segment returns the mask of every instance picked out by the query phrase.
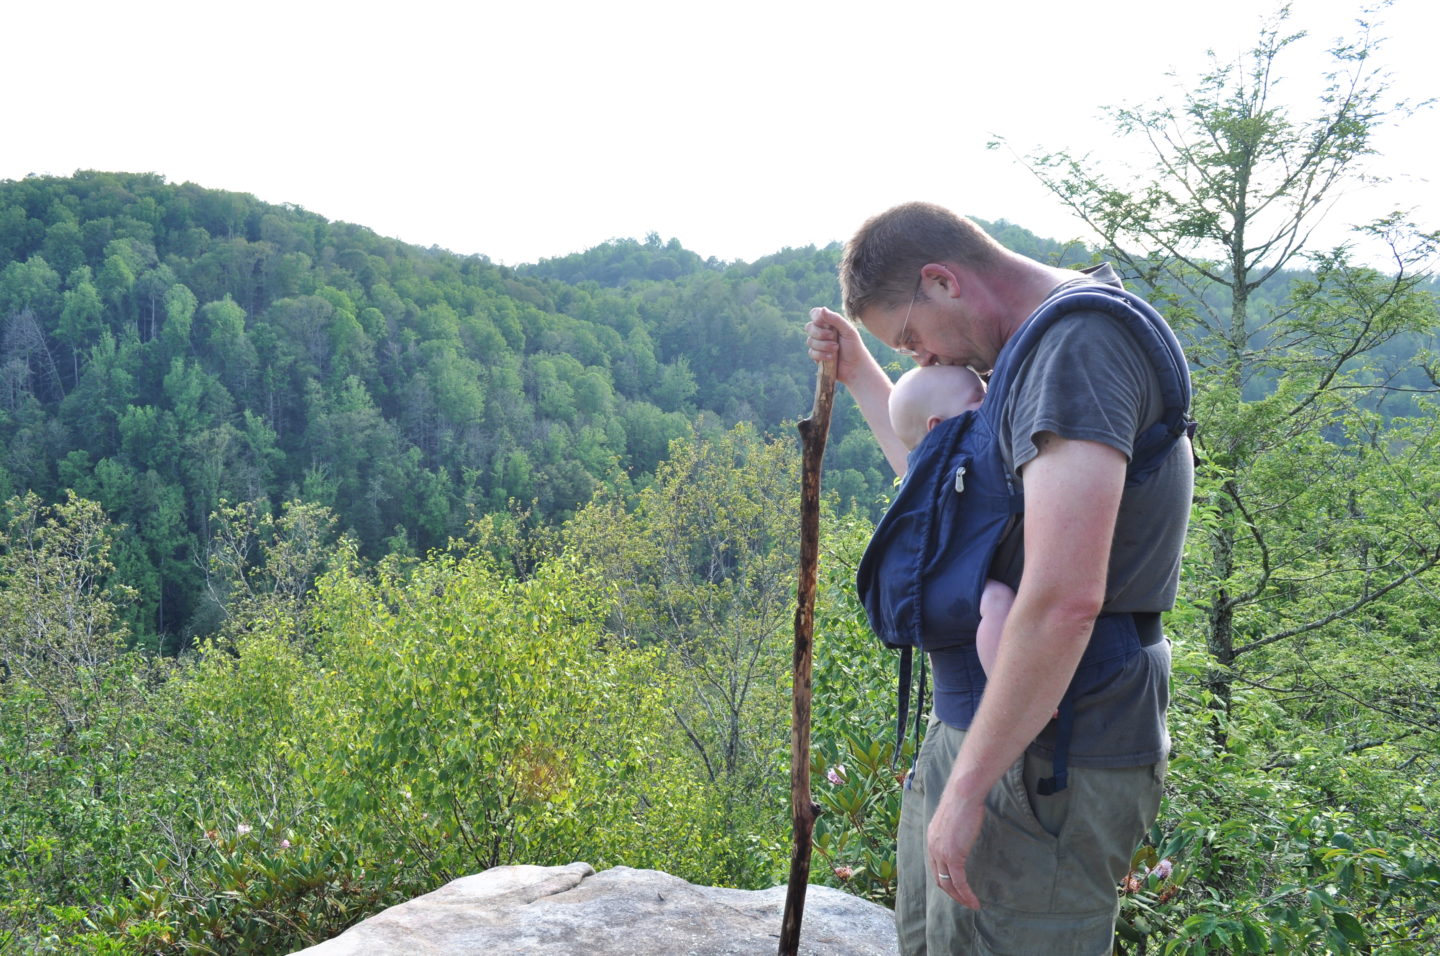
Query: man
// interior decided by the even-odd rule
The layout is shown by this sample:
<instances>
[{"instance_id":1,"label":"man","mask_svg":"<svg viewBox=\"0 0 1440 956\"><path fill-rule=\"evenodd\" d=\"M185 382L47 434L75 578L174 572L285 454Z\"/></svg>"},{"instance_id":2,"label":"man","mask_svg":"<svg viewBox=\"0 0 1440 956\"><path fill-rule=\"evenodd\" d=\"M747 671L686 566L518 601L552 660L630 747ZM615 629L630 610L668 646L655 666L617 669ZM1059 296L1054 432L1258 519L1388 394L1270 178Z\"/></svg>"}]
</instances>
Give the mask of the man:
<instances>
[{"instance_id":1,"label":"man","mask_svg":"<svg viewBox=\"0 0 1440 956\"><path fill-rule=\"evenodd\" d=\"M1110 952L1118 904L1116 886L1126 873L1132 852L1157 814L1169 741L1165 726L1170 649L1158 631L1158 613L1173 605L1193 479L1188 440L1178 439L1155 475L1127 488L1127 463L1137 435L1162 416L1163 404L1154 365L1121 321L1100 311L1068 314L1045 333L1026 360L1005 403L1000 448L1004 462L1024 487L1025 513L1019 529L1005 541L989 571L1017 591L979 707L966 694L964 666L950 651L931 653L935 710L904 801L900 829L897 928L904 953L1097 954ZM899 206L868 220L846 247L840 270L845 311L885 343L922 364L966 365L987 373L1021 325L1051 294L1072 284L1120 284L1108 265L1085 273L1051 267L1003 249L970 221L931 204ZM887 419L890 380L845 317L815 308L806 327L811 358L837 360L837 378L849 388L892 466L903 471L906 450ZM1043 796L1040 781L1055 774L1055 714L1088 648L1097 621L1132 623L1133 653L1075 702L1067 787Z\"/></svg>"}]
</instances>

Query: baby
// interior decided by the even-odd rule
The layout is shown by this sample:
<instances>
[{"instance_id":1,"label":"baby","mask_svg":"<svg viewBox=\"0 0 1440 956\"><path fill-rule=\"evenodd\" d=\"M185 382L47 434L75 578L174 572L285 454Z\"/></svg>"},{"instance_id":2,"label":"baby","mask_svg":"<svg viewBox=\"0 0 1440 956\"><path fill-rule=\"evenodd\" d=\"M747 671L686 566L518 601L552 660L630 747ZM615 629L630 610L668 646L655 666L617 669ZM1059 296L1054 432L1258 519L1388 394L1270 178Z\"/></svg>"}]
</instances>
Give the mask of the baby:
<instances>
[{"instance_id":1,"label":"baby","mask_svg":"<svg viewBox=\"0 0 1440 956\"><path fill-rule=\"evenodd\" d=\"M888 410L892 427L907 449L913 451L934 426L947 419L979 406L985 395L985 384L969 367L933 365L910 369L895 383L889 398Z\"/></svg>"},{"instance_id":2,"label":"baby","mask_svg":"<svg viewBox=\"0 0 1440 956\"><path fill-rule=\"evenodd\" d=\"M893 430L911 453L936 424L981 405L985 394L985 385L978 375L968 367L935 365L910 369L896 382L889 399L888 410ZM1003 626L1015 598L1015 591L1001 582L989 578L981 595L979 608L981 619L977 629L976 644L980 662L987 675L991 672Z\"/></svg>"}]
</instances>

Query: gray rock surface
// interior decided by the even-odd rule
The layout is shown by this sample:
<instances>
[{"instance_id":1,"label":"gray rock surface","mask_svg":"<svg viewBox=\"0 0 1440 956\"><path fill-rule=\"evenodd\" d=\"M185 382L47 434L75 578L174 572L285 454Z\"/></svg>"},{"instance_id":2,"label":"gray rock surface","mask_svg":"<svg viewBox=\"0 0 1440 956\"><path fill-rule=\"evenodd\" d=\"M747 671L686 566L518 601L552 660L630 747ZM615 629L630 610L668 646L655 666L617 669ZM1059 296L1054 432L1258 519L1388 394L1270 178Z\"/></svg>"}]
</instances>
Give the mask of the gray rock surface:
<instances>
[{"instance_id":1,"label":"gray rock surface","mask_svg":"<svg viewBox=\"0 0 1440 956\"><path fill-rule=\"evenodd\" d=\"M664 872L617 867L597 873L586 863L563 866L504 866L460 879L361 922L330 941L299 951L304 956L507 954L590 954L624 956L756 956L776 954L786 892L785 886L753 891L699 887ZM800 952L814 956L878 956L898 953L891 911L835 889L811 885L807 891Z\"/></svg>"}]
</instances>

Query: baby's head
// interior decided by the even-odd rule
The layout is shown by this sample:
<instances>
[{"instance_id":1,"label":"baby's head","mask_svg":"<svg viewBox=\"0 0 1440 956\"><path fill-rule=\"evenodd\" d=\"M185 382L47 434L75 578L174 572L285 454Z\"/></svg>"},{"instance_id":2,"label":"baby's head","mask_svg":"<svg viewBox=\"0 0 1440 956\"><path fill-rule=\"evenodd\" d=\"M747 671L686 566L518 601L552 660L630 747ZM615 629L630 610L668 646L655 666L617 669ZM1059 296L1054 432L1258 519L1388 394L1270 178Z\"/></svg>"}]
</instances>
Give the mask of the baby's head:
<instances>
[{"instance_id":1,"label":"baby's head","mask_svg":"<svg viewBox=\"0 0 1440 956\"><path fill-rule=\"evenodd\" d=\"M895 432L908 449L913 449L936 424L978 406L984 398L985 385L978 375L968 367L933 365L910 369L896 382L889 399L889 416Z\"/></svg>"}]
</instances>

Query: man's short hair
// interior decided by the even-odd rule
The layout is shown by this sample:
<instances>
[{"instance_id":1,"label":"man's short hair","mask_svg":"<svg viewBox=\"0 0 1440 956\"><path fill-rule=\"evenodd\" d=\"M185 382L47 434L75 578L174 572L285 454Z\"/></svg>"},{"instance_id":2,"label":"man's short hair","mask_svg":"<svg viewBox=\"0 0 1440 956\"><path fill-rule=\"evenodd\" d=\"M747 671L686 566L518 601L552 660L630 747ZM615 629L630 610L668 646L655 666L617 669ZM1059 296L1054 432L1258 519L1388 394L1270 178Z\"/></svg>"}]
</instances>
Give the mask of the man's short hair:
<instances>
[{"instance_id":1,"label":"man's short hair","mask_svg":"<svg viewBox=\"0 0 1440 956\"><path fill-rule=\"evenodd\" d=\"M873 305L895 308L913 293L919 278L919 270L928 263L948 261L967 266L981 266L993 262L1002 247L972 221L932 203L912 202L893 207L868 219L845 246L839 268L845 315L857 320Z\"/></svg>"}]
</instances>

